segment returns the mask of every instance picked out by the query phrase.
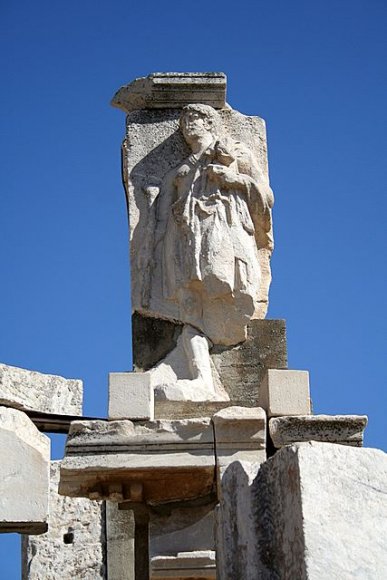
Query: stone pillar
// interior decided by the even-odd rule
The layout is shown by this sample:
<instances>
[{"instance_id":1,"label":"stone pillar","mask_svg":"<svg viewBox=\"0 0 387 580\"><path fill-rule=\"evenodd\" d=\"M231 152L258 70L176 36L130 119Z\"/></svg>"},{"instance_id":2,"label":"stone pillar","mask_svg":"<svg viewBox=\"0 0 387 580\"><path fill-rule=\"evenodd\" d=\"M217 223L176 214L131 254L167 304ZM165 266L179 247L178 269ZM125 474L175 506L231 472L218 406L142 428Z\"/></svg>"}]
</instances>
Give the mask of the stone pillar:
<instances>
[{"instance_id":1,"label":"stone pillar","mask_svg":"<svg viewBox=\"0 0 387 580\"><path fill-rule=\"evenodd\" d=\"M255 482L260 465L266 458L266 413L260 408L252 408L230 407L214 415L213 420L215 433L218 499L219 503L216 515L216 541L217 577L221 580L233 580L237 579L256 580L256 563L258 556L258 546L256 542L254 513L255 509Z\"/></svg>"},{"instance_id":2,"label":"stone pillar","mask_svg":"<svg viewBox=\"0 0 387 580\"><path fill-rule=\"evenodd\" d=\"M107 576L108 580L135 580L134 569L134 519L132 511L126 511L119 510L117 503L106 501L106 539L107 561Z\"/></svg>"}]
</instances>

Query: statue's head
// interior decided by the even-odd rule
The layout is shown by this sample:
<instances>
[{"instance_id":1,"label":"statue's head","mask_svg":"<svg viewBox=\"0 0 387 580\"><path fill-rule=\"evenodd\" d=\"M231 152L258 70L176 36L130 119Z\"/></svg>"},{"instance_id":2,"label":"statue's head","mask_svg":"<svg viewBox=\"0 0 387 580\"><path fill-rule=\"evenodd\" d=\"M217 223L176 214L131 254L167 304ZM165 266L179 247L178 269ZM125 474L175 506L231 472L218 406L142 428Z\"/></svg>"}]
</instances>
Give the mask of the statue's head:
<instances>
[{"instance_id":1,"label":"statue's head","mask_svg":"<svg viewBox=\"0 0 387 580\"><path fill-rule=\"evenodd\" d=\"M180 118L180 128L188 144L207 133L214 134L216 130L218 114L212 106L201 104L190 104L183 108Z\"/></svg>"}]
</instances>

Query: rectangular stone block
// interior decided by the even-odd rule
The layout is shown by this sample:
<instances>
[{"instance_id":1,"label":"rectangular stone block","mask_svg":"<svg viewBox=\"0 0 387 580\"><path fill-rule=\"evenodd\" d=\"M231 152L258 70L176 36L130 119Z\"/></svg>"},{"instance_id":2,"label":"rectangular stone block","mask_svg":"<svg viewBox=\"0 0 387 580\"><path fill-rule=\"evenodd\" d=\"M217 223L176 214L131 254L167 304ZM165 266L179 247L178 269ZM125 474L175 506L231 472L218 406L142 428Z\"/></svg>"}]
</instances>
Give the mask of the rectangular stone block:
<instances>
[{"instance_id":1,"label":"rectangular stone block","mask_svg":"<svg viewBox=\"0 0 387 580\"><path fill-rule=\"evenodd\" d=\"M270 436L275 447L280 448L286 445L301 442L316 441L361 447L363 443L363 434L368 420L366 416L346 415L328 416L330 415L315 415L313 416L292 416L272 418L269 422L269 426Z\"/></svg>"},{"instance_id":2,"label":"rectangular stone block","mask_svg":"<svg viewBox=\"0 0 387 580\"><path fill-rule=\"evenodd\" d=\"M255 565L255 576L246 575L242 578L281 578L281 580L380 579L387 577L387 552L386 548L387 528L387 455L378 449L363 449L326 443L311 442L284 447L262 465L256 483L255 536L254 541L259 548Z\"/></svg>"},{"instance_id":3,"label":"rectangular stone block","mask_svg":"<svg viewBox=\"0 0 387 580\"><path fill-rule=\"evenodd\" d=\"M309 375L308 371L296 370L288 370L268 369L263 377L260 387L259 403L265 410L269 417L289 415L309 415L311 412L311 405L309 389Z\"/></svg>"},{"instance_id":4,"label":"rectangular stone block","mask_svg":"<svg viewBox=\"0 0 387 580\"><path fill-rule=\"evenodd\" d=\"M83 384L81 380L64 378L59 376L41 373L7 365L0 363L0 404L28 411L34 411L52 414L82 416Z\"/></svg>"},{"instance_id":5,"label":"rectangular stone block","mask_svg":"<svg viewBox=\"0 0 387 580\"><path fill-rule=\"evenodd\" d=\"M109 373L109 401L108 416L110 420L121 419L148 420L154 420L154 391L150 383L150 379L149 375L141 373L125 372L127 373Z\"/></svg>"},{"instance_id":6,"label":"rectangular stone block","mask_svg":"<svg viewBox=\"0 0 387 580\"><path fill-rule=\"evenodd\" d=\"M180 552L175 555L153 557L151 561L151 579L166 580L180 579L195 580L203 579L208 580L216 579L216 574L215 551L209 551L186 552Z\"/></svg>"},{"instance_id":7,"label":"rectangular stone block","mask_svg":"<svg viewBox=\"0 0 387 580\"><path fill-rule=\"evenodd\" d=\"M13 532L39 534L47 530L49 487L50 440L46 435L40 433L24 412L12 408L0 407L0 532Z\"/></svg>"},{"instance_id":8,"label":"rectangular stone block","mask_svg":"<svg viewBox=\"0 0 387 580\"><path fill-rule=\"evenodd\" d=\"M118 504L106 501L106 544L107 566L107 580L135 580L134 561L134 537L135 533L133 511L119 510Z\"/></svg>"},{"instance_id":9,"label":"rectangular stone block","mask_svg":"<svg viewBox=\"0 0 387 580\"><path fill-rule=\"evenodd\" d=\"M105 506L103 502L97 502L86 499L73 499L61 497L58 492L60 461L52 461L50 472L51 476L50 485L48 531L40 536L24 536L22 543L22 580L64 580L81 578L85 580L107 580L104 557L105 547Z\"/></svg>"}]
</instances>

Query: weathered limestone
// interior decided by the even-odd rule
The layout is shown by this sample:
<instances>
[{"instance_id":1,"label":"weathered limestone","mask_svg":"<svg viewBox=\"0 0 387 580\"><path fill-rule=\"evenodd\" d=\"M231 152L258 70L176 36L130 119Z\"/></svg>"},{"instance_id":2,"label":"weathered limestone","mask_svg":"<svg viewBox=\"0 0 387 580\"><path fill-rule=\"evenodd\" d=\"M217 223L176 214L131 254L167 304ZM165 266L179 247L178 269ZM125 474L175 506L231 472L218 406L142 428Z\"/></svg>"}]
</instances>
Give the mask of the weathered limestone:
<instances>
[{"instance_id":1,"label":"weathered limestone","mask_svg":"<svg viewBox=\"0 0 387 580\"><path fill-rule=\"evenodd\" d=\"M248 324L246 341L234 347L212 347L211 352L211 359L221 383L231 401L202 402L155 400L155 418L183 418L203 416L211 416L220 409L232 405L252 407L261 405L260 389L262 381L267 369L287 369L286 325L284 320L253 320ZM159 362L170 351L175 347L182 326L170 322L142 316L136 313L132 316L133 334L133 354L136 370L140 371L147 370Z\"/></svg>"},{"instance_id":2,"label":"weathered limestone","mask_svg":"<svg viewBox=\"0 0 387 580\"><path fill-rule=\"evenodd\" d=\"M216 413L213 417L215 435L215 441L217 476L218 496L219 499L222 495L223 486L222 479L225 472L230 465L235 462L247 462L253 464L259 464L266 460L266 413L260 408L230 407Z\"/></svg>"},{"instance_id":3,"label":"weathered limestone","mask_svg":"<svg viewBox=\"0 0 387 580\"><path fill-rule=\"evenodd\" d=\"M149 375L142 373L122 372L120 373L109 373L109 397L108 418L115 420L119 419L154 420L154 391L151 385Z\"/></svg>"},{"instance_id":4,"label":"weathered limestone","mask_svg":"<svg viewBox=\"0 0 387 580\"><path fill-rule=\"evenodd\" d=\"M154 73L146 77L137 79L119 89L113 98L111 104L127 113L137 109L180 108L193 102L205 104L217 108L225 108L226 88L226 77L224 73Z\"/></svg>"},{"instance_id":5,"label":"weathered limestone","mask_svg":"<svg viewBox=\"0 0 387 580\"><path fill-rule=\"evenodd\" d=\"M263 378L260 388L260 396L259 400L260 404L266 411L269 417L289 415L309 415L311 412L311 405L309 387L309 375L308 371L296 370L288 370L268 369Z\"/></svg>"},{"instance_id":6,"label":"weathered limestone","mask_svg":"<svg viewBox=\"0 0 387 580\"><path fill-rule=\"evenodd\" d=\"M189 401L228 401L228 395L209 351L214 346L232 347L242 342L247 338L247 325L252 318L264 318L268 304L268 293L271 280L270 259L273 248L271 209L274 201L268 178L265 125L263 119L243 115L224 105L225 76L214 73L164 73L137 80L119 91L112 103L128 112L126 137L123 146L123 174L129 213L131 254L132 304L134 312L181 325L180 334L174 337L175 345L148 371L156 400ZM211 102L215 87L221 89L222 99Z\"/></svg>"},{"instance_id":7,"label":"weathered limestone","mask_svg":"<svg viewBox=\"0 0 387 580\"><path fill-rule=\"evenodd\" d=\"M216 578L216 573L215 552L207 550L198 552L180 552L173 556L157 556L151 559L152 571L150 578L162 580L184 579L191 580L203 579L210 580Z\"/></svg>"},{"instance_id":8,"label":"weathered limestone","mask_svg":"<svg viewBox=\"0 0 387 580\"><path fill-rule=\"evenodd\" d=\"M155 503L177 500L186 500L210 495L213 491L215 465L213 431L210 420L204 418L180 421L158 421L135 424L128 420L116 421L77 421L72 423L66 447L66 456L62 463L59 493L73 497L88 497L96 499L109 499L115 501L131 501Z\"/></svg>"},{"instance_id":9,"label":"weathered limestone","mask_svg":"<svg viewBox=\"0 0 387 580\"><path fill-rule=\"evenodd\" d=\"M344 580L385 578L387 574L387 553L386 548L387 526L387 454L375 449L361 449L339 445L312 442L284 447L261 467L256 483L256 532L255 541L259 549L254 578L280 578L284 580L321 580L339 578ZM238 559L237 551L232 554Z\"/></svg>"},{"instance_id":10,"label":"weathered limestone","mask_svg":"<svg viewBox=\"0 0 387 580\"><path fill-rule=\"evenodd\" d=\"M48 532L40 536L24 536L22 548L22 580L59 580L71 578L89 580L106 579L106 569L104 556L105 542L105 503L92 501L85 499L70 499L58 495L58 488L60 461L51 461L51 473L49 507Z\"/></svg>"},{"instance_id":11,"label":"weathered limestone","mask_svg":"<svg viewBox=\"0 0 387 580\"><path fill-rule=\"evenodd\" d=\"M135 580L134 569L134 519L132 511L119 510L117 503L106 501L106 544L107 580ZM73 500L76 501L84 501L82 500Z\"/></svg>"},{"instance_id":12,"label":"weathered limestone","mask_svg":"<svg viewBox=\"0 0 387 580\"><path fill-rule=\"evenodd\" d=\"M14 532L36 534L44 533L47 528L49 487L50 441L48 437L40 433L24 412L12 408L0 407L0 532Z\"/></svg>"},{"instance_id":13,"label":"weathered limestone","mask_svg":"<svg viewBox=\"0 0 387 580\"><path fill-rule=\"evenodd\" d=\"M348 415L339 415L335 416L327 415L315 415L313 416L293 416L272 418L269 422L269 426L270 436L275 447L278 448L291 444L301 442L316 441L333 443L361 447L363 443L363 434L368 420L366 416Z\"/></svg>"},{"instance_id":14,"label":"weathered limestone","mask_svg":"<svg viewBox=\"0 0 387 580\"><path fill-rule=\"evenodd\" d=\"M255 541L255 492L254 483L261 463L266 460L266 415L261 408L244 408L232 407L215 414L213 418L215 431L217 466L217 481L219 505L216 509L216 543L217 577L223 580L232 580L239 578L253 580L257 578L255 567L258 553L258 547Z\"/></svg>"},{"instance_id":15,"label":"weathered limestone","mask_svg":"<svg viewBox=\"0 0 387 580\"><path fill-rule=\"evenodd\" d=\"M24 410L55 414L82 415L83 387L82 381L74 379L66 379L60 376L45 374L3 364L0 364L0 404Z\"/></svg>"}]
</instances>

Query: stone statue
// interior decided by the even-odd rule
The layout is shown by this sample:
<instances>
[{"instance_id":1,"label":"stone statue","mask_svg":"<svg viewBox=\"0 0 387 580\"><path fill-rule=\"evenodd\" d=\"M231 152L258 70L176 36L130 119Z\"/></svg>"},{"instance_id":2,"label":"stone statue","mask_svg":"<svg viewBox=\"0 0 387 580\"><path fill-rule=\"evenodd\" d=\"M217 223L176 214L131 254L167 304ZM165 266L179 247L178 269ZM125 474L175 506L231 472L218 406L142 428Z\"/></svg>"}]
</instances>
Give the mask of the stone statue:
<instances>
[{"instance_id":1,"label":"stone statue","mask_svg":"<svg viewBox=\"0 0 387 580\"><path fill-rule=\"evenodd\" d=\"M217 110L208 104L195 103L164 110L156 109L165 106L157 82L172 83L169 77L149 77L156 87L153 94L158 101L149 105L149 98L140 111L126 106L128 131L123 150L123 170L128 202L131 234L132 292L132 309L142 315L172 321L183 327L174 349L149 372L157 398L198 400L227 399L208 352L213 345L231 346L245 341L247 325L252 318L262 318L266 314L268 290L270 283L270 257L273 247L271 209L274 201L267 174L264 122L256 117L246 117L224 105ZM120 108L128 93L123 87L117 102ZM182 77L176 76L176 95L180 94ZM182 97L193 95L187 92Z\"/></svg>"}]
</instances>

